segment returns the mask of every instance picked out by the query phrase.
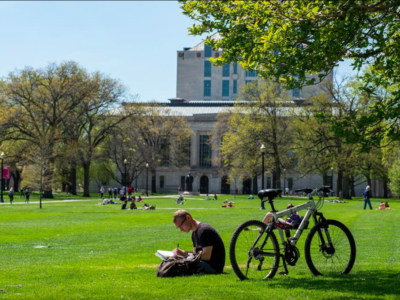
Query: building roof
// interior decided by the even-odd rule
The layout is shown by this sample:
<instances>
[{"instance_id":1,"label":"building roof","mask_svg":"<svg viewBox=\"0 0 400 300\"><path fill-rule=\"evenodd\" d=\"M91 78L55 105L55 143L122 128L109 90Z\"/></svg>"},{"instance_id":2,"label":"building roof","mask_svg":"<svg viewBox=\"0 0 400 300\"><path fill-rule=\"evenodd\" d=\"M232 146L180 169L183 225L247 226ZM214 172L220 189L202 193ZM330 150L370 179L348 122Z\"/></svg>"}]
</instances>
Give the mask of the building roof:
<instances>
[{"instance_id":1,"label":"building roof","mask_svg":"<svg viewBox=\"0 0 400 300\"><path fill-rule=\"evenodd\" d=\"M195 46L185 51L204 51L204 41L201 42ZM212 39L220 40L223 37L218 33L216 33L212 35L211 38Z\"/></svg>"}]
</instances>

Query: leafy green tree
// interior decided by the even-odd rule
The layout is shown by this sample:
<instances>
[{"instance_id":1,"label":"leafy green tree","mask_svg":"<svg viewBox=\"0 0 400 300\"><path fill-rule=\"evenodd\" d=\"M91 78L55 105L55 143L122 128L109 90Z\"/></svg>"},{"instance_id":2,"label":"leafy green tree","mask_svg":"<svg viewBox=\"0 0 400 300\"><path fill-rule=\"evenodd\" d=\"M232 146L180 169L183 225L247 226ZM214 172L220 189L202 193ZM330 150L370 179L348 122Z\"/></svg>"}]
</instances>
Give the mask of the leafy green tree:
<instances>
[{"instance_id":1,"label":"leafy green tree","mask_svg":"<svg viewBox=\"0 0 400 300\"><path fill-rule=\"evenodd\" d=\"M393 139L400 139L398 128L400 89L400 47L398 47L400 35L400 5L398 0L334 1L310 1L306 0L290 1L273 0L269 1L248 0L244 1L196 1L186 0L181 1L183 13L196 22L189 30L192 35L201 35L215 32L219 33L218 38L207 37L206 42L214 49L223 49L222 55L210 60L216 65L223 65L237 60L244 68L256 70L262 78L274 78L289 88L318 83L343 59L353 59L352 67L360 71L364 65L371 65L370 72L363 77L364 83L362 89L371 96L375 96L374 102L369 107L369 116L360 116L349 115L335 127L336 131L348 141L363 143L366 150L373 145L378 146L385 135ZM391 97L382 98L374 93L380 87L390 90ZM377 131L375 125L387 122L388 130ZM345 125L342 131L340 125L352 123L351 130Z\"/></svg>"},{"instance_id":2,"label":"leafy green tree","mask_svg":"<svg viewBox=\"0 0 400 300\"><path fill-rule=\"evenodd\" d=\"M266 170L270 170L273 175L273 188L281 188L281 182L280 181L282 169L292 166L292 158L290 154L291 147L290 120L287 114L290 114L291 108L287 106L287 98L285 93L281 91L279 85L271 81L260 80L257 82L252 82L247 84L240 93L239 100L234 109L231 113L219 115L214 137L222 140L220 148L223 166L229 169L233 177L245 179L257 177L261 172L261 160L260 147L263 143L266 147L265 158ZM253 183L253 190L257 187Z\"/></svg>"}]
</instances>

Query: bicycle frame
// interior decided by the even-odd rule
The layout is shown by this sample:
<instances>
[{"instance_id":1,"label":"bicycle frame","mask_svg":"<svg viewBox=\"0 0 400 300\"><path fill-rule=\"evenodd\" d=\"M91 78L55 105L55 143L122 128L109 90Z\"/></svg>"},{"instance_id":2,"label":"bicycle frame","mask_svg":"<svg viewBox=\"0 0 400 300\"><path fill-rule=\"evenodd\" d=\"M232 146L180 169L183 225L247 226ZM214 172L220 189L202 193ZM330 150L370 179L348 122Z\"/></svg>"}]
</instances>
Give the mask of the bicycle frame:
<instances>
[{"instance_id":1,"label":"bicycle frame","mask_svg":"<svg viewBox=\"0 0 400 300\"><path fill-rule=\"evenodd\" d=\"M274 224L279 222L279 218L307 209L307 211L302 221L299 226L294 235L290 240L291 245L295 246L301 235L309 220L314 214L317 210L314 200L310 199L309 201L300 205L290 208L291 209L286 209L280 212L272 211L273 216L275 221L267 225L273 228ZM284 229L277 227L282 244L286 241L283 234Z\"/></svg>"}]
</instances>

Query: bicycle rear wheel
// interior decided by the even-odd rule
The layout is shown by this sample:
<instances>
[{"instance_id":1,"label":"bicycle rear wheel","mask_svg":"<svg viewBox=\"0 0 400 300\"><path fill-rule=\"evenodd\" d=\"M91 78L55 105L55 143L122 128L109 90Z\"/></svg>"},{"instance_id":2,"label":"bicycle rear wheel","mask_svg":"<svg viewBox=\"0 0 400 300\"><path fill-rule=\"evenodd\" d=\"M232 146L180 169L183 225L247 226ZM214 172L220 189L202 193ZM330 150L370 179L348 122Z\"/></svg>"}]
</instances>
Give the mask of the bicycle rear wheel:
<instances>
[{"instance_id":1,"label":"bicycle rear wheel","mask_svg":"<svg viewBox=\"0 0 400 300\"><path fill-rule=\"evenodd\" d=\"M248 279L258 279L273 278L277 271L279 264L279 246L274 232L265 233L266 225L258 220L251 220L243 223L236 229L231 239L229 252L231 264L234 271L241 280Z\"/></svg>"},{"instance_id":2,"label":"bicycle rear wheel","mask_svg":"<svg viewBox=\"0 0 400 300\"><path fill-rule=\"evenodd\" d=\"M314 275L339 274L348 274L351 270L354 264L356 255L356 247L354 239L348 228L343 224L335 220L327 220L326 222L316 224L310 231L305 243L305 257L309 268Z\"/></svg>"}]
</instances>

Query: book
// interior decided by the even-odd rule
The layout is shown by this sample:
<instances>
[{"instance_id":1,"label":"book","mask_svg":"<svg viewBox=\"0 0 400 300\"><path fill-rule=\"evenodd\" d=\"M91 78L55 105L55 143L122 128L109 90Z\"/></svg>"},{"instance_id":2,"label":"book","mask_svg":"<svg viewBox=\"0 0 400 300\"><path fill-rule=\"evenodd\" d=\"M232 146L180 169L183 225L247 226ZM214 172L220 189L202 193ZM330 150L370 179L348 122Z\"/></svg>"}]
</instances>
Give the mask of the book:
<instances>
[{"instance_id":1,"label":"book","mask_svg":"<svg viewBox=\"0 0 400 300\"><path fill-rule=\"evenodd\" d=\"M172 251L160 250L156 250L158 251L154 254L163 260L165 260L170 257L174 256L173 252Z\"/></svg>"}]
</instances>

